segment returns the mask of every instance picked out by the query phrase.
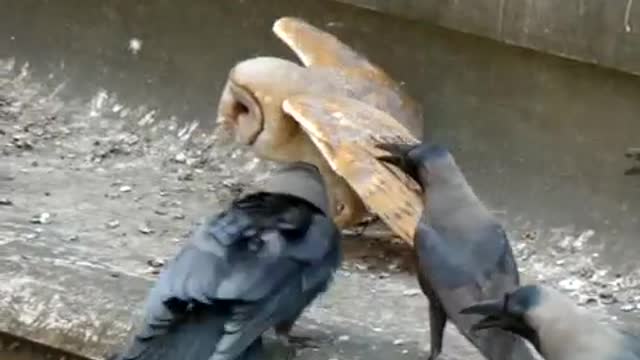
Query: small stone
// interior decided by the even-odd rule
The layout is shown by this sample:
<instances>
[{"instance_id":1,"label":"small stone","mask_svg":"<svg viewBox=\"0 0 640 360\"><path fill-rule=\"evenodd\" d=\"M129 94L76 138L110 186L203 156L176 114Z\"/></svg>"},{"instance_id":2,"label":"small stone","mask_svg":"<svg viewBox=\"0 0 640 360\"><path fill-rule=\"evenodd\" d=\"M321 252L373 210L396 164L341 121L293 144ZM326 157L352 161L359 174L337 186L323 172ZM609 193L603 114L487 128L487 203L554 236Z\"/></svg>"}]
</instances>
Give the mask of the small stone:
<instances>
[{"instance_id":1,"label":"small stone","mask_svg":"<svg viewBox=\"0 0 640 360\"><path fill-rule=\"evenodd\" d=\"M410 297L419 295L422 292L418 289L411 289L403 291L403 295L406 296Z\"/></svg>"},{"instance_id":2,"label":"small stone","mask_svg":"<svg viewBox=\"0 0 640 360\"><path fill-rule=\"evenodd\" d=\"M588 279L592 278L595 274L595 270L593 268L586 266L582 268L580 268L577 272L578 276L582 277L583 278Z\"/></svg>"},{"instance_id":3,"label":"small stone","mask_svg":"<svg viewBox=\"0 0 640 360\"><path fill-rule=\"evenodd\" d=\"M364 271L368 270L369 267L367 265L363 264L356 263L354 266L357 270Z\"/></svg>"},{"instance_id":4,"label":"small stone","mask_svg":"<svg viewBox=\"0 0 640 360\"><path fill-rule=\"evenodd\" d=\"M578 294L578 299L577 301L579 305L588 305L593 304L597 302L597 300L591 296L584 294Z\"/></svg>"},{"instance_id":5,"label":"small stone","mask_svg":"<svg viewBox=\"0 0 640 360\"><path fill-rule=\"evenodd\" d=\"M397 339L393 341L393 344L397 346L399 345L403 345L404 344L404 340L400 339Z\"/></svg>"},{"instance_id":6,"label":"small stone","mask_svg":"<svg viewBox=\"0 0 640 360\"><path fill-rule=\"evenodd\" d=\"M31 223L38 224L47 224L50 222L51 216L49 213L45 212L44 212L40 214L33 217L32 216Z\"/></svg>"},{"instance_id":7,"label":"small stone","mask_svg":"<svg viewBox=\"0 0 640 360\"><path fill-rule=\"evenodd\" d=\"M52 194L48 191L46 191L45 190L44 195L48 197L49 196Z\"/></svg>"},{"instance_id":8,"label":"small stone","mask_svg":"<svg viewBox=\"0 0 640 360\"><path fill-rule=\"evenodd\" d=\"M67 240L71 242L73 242L78 241L79 237L78 235L71 235Z\"/></svg>"},{"instance_id":9,"label":"small stone","mask_svg":"<svg viewBox=\"0 0 640 360\"><path fill-rule=\"evenodd\" d=\"M121 194L119 193L109 193L105 194L105 197L109 199L114 199L121 198Z\"/></svg>"},{"instance_id":10,"label":"small stone","mask_svg":"<svg viewBox=\"0 0 640 360\"><path fill-rule=\"evenodd\" d=\"M154 213L158 215L167 215L168 213L169 212L163 209L157 208L158 209L154 209Z\"/></svg>"},{"instance_id":11,"label":"small stone","mask_svg":"<svg viewBox=\"0 0 640 360\"><path fill-rule=\"evenodd\" d=\"M387 269L390 271L396 271L400 270L400 264L396 263L398 262L393 262L387 266Z\"/></svg>"},{"instance_id":12,"label":"small stone","mask_svg":"<svg viewBox=\"0 0 640 360\"><path fill-rule=\"evenodd\" d=\"M179 174L177 178L180 181L191 181L195 178L194 177L193 173L189 171L190 172L184 172Z\"/></svg>"},{"instance_id":13,"label":"small stone","mask_svg":"<svg viewBox=\"0 0 640 360\"><path fill-rule=\"evenodd\" d=\"M120 226L120 222L117 220L111 220L106 223L106 227L110 229L114 229L119 227Z\"/></svg>"},{"instance_id":14,"label":"small stone","mask_svg":"<svg viewBox=\"0 0 640 360\"><path fill-rule=\"evenodd\" d=\"M125 139L125 143L130 146L137 144L139 142L139 138L137 135L133 134L129 134Z\"/></svg>"},{"instance_id":15,"label":"small stone","mask_svg":"<svg viewBox=\"0 0 640 360\"><path fill-rule=\"evenodd\" d=\"M138 228L138 230L139 232L146 235L154 232L153 228L152 230L148 225L143 225Z\"/></svg>"},{"instance_id":16,"label":"small stone","mask_svg":"<svg viewBox=\"0 0 640 360\"><path fill-rule=\"evenodd\" d=\"M119 188L119 191L125 193L130 192L132 191L132 187L130 186L124 185Z\"/></svg>"},{"instance_id":17,"label":"small stone","mask_svg":"<svg viewBox=\"0 0 640 360\"><path fill-rule=\"evenodd\" d=\"M342 335L338 337L338 341L341 342L349 341L350 340L350 336L346 335Z\"/></svg>"},{"instance_id":18,"label":"small stone","mask_svg":"<svg viewBox=\"0 0 640 360\"><path fill-rule=\"evenodd\" d=\"M602 292L599 294L600 302L603 304L607 305L612 304L617 302L617 298L611 293L607 292Z\"/></svg>"},{"instance_id":19,"label":"small stone","mask_svg":"<svg viewBox=\"0 0 640 360\"><path fill-rule=\"evenodd\" d=\"M185 163L187 159L185 154L181 152L182 153L178 153L174 158L174 161L177 163Z\"/></svg>"},{"instance_id":20,"label":"small stone","mask_svg":"<svg viewBox=\"0 0 640 360\"><path fill-rule=\"evenodd\" d=\"M185 219L185 215L181 213L177 213L173 215L172 214L172 219L176 220L180 220Z\"/></svg>"},{"instance_id":21,"label":"small stone","mask_svg":"<svg viewBox=\"0 0 640 360\"><path fill-rule=\"evenodd\" d=\"M3 206L11 206L13 205L13 201L7 198L0 198L0 205Z\"/></svg>"},{"instance_id":22,"label":"small stone","mask_svg":"<svg viewBox=\"0 0 640 360\"><path fill-rule=\"evenodd\" d=\"M157 258L155 259L151 259L147 260L147 265L148 265L154 268L159 268L164 266L165 265L165 261L163 259L159 259Z\"/></svg>"},{"instance_id":23,"label":"small stone","mask_svg":"<svg viewBox=\"0 0 640 360\"><path fill-rule=\"evenodd\" d=\"M119 278L120 276L120 274L118 273L110 273L110 276L113 278Z\"/></svg>"},{"instance_id":24,"label":"small stone","mask_svg":"<svg viewBox=\"0 0 640 360\"><path fill-rule=\"evenodd\" d=\"M626 304L620 307L620 309L621 311L626 312L630 312L635 310L636 308L636 306L632 304Z\"/></svg>"},{"instance_id":25,"label":"small stone","mask_svg":"<svg viewBox=\"0 0 640 360\"><path fill-rule=\"evenodd\" d=\"M25 237L27 240L31 240L35 239L40 235L37 233L28 233L30 234L26 234Z\"/></svg>"},{"instance_id":26,"label":"small stone","mask_svg":"<svg viewBox=\"0 0 640 360\"><path fill-rule=\"evenodd\" d=\"M565 279L561 281L560 280L559 286L564 289L567 290L574 291L579 289L583 287L585 283L582 280L574 278L568 278L570 279Z\"/></svg>"}]
</instances>

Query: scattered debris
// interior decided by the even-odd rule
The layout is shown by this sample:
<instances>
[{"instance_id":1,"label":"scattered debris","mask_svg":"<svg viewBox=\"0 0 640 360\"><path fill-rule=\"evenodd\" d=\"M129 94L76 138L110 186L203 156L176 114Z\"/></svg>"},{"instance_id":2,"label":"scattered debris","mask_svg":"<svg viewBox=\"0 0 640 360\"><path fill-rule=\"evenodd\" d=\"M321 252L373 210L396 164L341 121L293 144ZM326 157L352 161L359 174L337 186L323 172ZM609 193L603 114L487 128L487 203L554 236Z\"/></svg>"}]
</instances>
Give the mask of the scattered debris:
<instances>
[{"instance_id":1,"label":"scattered debris","mask_svg":"<svg viewBox=\"0 0 640 360\"><path fill-rule=\"evenodd\" d=\"M18 135L14 135L12 138L12 142L13 146L19 149L24 150L33 150L34 147L30 139L29 139L25 136Z\"/></svg>"},{"instance_id":2,"label":"scattered debris","mask_svg":"<svg viewBox=\"0 0 640 360\"><path fill-rule=\"evenodd\" d=\"M561 281L559 284L560 287L565 290L574 291L579 289L584 286L585 282L579 279L573 278L569 278Z\"/></svg>"},{"instance_id":3,"label":"scattered debris","mask_svg":"<svg viewBox=\"0 0 640 360\"><path fill-rule=\"evenodd\" d=\"M168 213L168 211L164 209L159 208L155 208L154 211L155 214L160 215L167 215Z\"/></svg>"},{"instance_id":4,"label":"scattered debris","mask_svg":"<svg viewBox=\"0 0 640 360\"><path fill-rule=\"evenodd\" d=\"M145 224L140 226L139 225L138 230L139 232L146 235L154 233L154 230L149 227L149 226Z\"/></svg>"},{"instance_id":5,"label":"scattered debris","mask_svg":"<svg viewBox=\"0 0 640 360\"><path fill-rule=\"evenodd\" d=\"M177 179L180 181L193 181L194 179L194 177L193 172L189 171L185 171L183 172L181 171L178 175Z\"/></svg>"},{"instance_id":6,"label":"scattered debris","mask_svg":"<svg viewBox=\"0 0 640 360\"><path fill-rule=\"evenodd\" d=\"M361 271L365 271L369 269L369 266L365 264L357 263L353 265L357 270Z\"/></svg>"},{"instance_id":7,"label":"scattered debris","mask_svg":"<svg viewBox=\"0 0 640 360\"><path fill-rule=\"evenodd\" d=\"M340 342L342 342L349 341L350 340L350 336L346 335L342 335L340 336L339 336L337 340Z\"/></svg>"},{"instance_id":8,"label":"scattered debris","mask_svg":"<svg viewBox=\"0 0 640 360\"><path fill-rule=\"evenodd\" d=\"M31 223L38 224L46 224L50 223L51 218L51 214L47 212L43 212L43 213L36 215L35 216L31 218Z\"/></svg>"},{"instance_id":9,"label":"scattered debris","mask_svg":"<svg viewBox=\"0 0 640 360\"><path fill-rule=\"evenodd\" d=\"M183 164L186 163L187 159L186 155L185 154L181 152L182 153L179 153L172 159L177 163Z\"/></svg>"},{"instance_id":10,"label":"scattered debris","mask_svg":"<svg viewBox=\"0 0 640 360\"><path fill-rule=\"evenodd\" d=\"M121 198L121 194L119 193L106 193L104 196L109 199L116 199Z\"/></svg>"},{"instance_id":11,"label":"scattered debris","mask_svg":"<svg viewBox=\"0 0 640 360\"><path fill-rule=\"evenodd\" d=\"M159 268L164 266L165 265L165 261L162 259L154 258L156 259L150 259L147 261L147 265L148 265L155 268Z\"/></svg>"},{"instance_id":12,"label":"scattered debris","mask_svg":"<svg viewBox=\"0 0 640 360\"><path fill-rule=\"evenodd\" d=\"M161 268L151 267L149 267L146 271L146 273L154 275L159 275L161 271Z\"/></svg>"},{"instance_id":13,"label":"scattered debris","mask_svg":"<svg viewBox=\"0 0 640 360\"><path fill-rule=\"evenodd\" d=\"M103 213L123 219L152 217L152 213L176 220L182 220L205 208L206 201L193 201L209 190L208 199L215 198L212 211L219 201L223 204L255 186L255 174L268 173L269 162L252 161L252 155L236 151L233 144L223 148L218 142L212 150L210 141L202 141L195 132L189 143L176 145L175 135L171 131L141 132L129 130L141 117L146 125L152 125L154 112L148 109L132 110L117 106L118 117L129 111L129 115L106 120L100 116L83 122L77 118L65 116L48 118L44 116L31 117L40 120L47 118L47 125L5 126L1 122L7 119L1 111L9 111L0 104L0 125L6 134L6 141L1 151L17 164L17 168L26 168L28 177L42 170L29 167L35 161L62 173L71 169L96 181L79 184L72 179L68 186L80 186L83 193L89 186L110 190L104 196L109 199L129 198L125 193L134 192L133 187L157 192L156 196L135 196L136 204L129 201L106 201L102 196L97 199L84 198L91 206L77 208L93 212L92 206L105 208ZM591 240L597 235L593 230L564 232L556 238L549 240L547 234L536 229L515 236L514 249L524 273L561 289L583 306L595 307L604 306L634 316L640 309L640 271L614 274L597 265L595 249ZM173 248L191 234L190 221L158 221L153 230L149 225L140 226L137 232L118 230L110 233L102 228L115 229L120 227L120 222L114 219L102 224L107 218L92 215L94 234L85 235L85 228L81 231L83 248L90 248L96 240L93 235L101 233L111 242L107 246L128 247L140 253L140 241L150 241L151 237L141 236L153 233L161 234L162 247ZM376 254L345 263L341 269L368 271L376 278L387 278L393 272L402 270L402 264L389 253ZM43 229L28 229L18 235L20 239L45 239L49 232L42 234ZM165 260L153 259L146 263L149 273L157 275L165 265ZM12 199L0 198L0 205L9 206L15 202L22 205L5 211L23 211L21 198L11 193ZM54 209L55 203L65 195L62 188L55 198L43 199L45 209ZM422 291L416 287L400 292L405 297L421 296ZM33 217L32 223L45 224L51 220L51 214L42 219L44 213ZM65 220L83 222L88 218L78 210L78 219L65 215ZM103 109L116 109L102 96ZM356 276L356 272L340 270L341 276ZM71 235L66 238L69 242L79 241L79 235ZM38 194L52 187L44 185L36 190ZM29 219L32 213L20 213L20 219ZM349 335L341 335L337 341L350 341ZM122 273L112 272L111 277L120 279ZM406 340L396 339L392 343L399 346ZM187 185L186 180L191 193L180 193ZM63 140L55 140L55 136L68 136ZM551 246L539 245L548 239ZM144 272L144 259L138 263ZM373 331L382 333L383 328L377 327ZM21 117L22 107L14 113ZM19 150L33 150L37 150L26 154ZM388 240L388 232L379 236ZM164 121L159 121L152 126L161 126ZM23 180L18 172L17 183ZM155 172L148 175L143 171Z\"/></svg>"},{"instance_id":14,"label":"scattered debris","mask_svg":"<svg viewBox=\"0 0 640 360\"><path fill-rule=\"evenodd\" d=\"M625 157L633 160L634 164L629 168L624 171L625 176L626 175L635 175L640 174L640 148L636 147L631 147L626 150L624 155Z\"/></svg>"},{"instance_id":15,"label":"scattered debris","mask_svg":"<svg viewBox=\"0 0 640 360\"><path fill-rule=\"evenodd\" d=\"M617 299L612 293L608 292L601 292L599 295L600 300L602 304L608 305L611 304L616 303L619 301Z\"/></svg>"},{"instance_id":16,"label":"scattered debris","mask_svg":"<svg viewBox=\"0 0 640 360\"><path fill-rule=\"evenodd\" d=\"M134 55L137 55L140 51L142 47L143 41L140 39L134 37L129 40L128 47L129 51Z\"/></svg>"},{"instance_id":17,"label":"scattered debris","mask_svg":"<svg viewBox=\"0 0 640 360\"><path fill-rule=\"evenodd\" d=\"M176 213L172 215L172 219L176 220L180 220L185 219L185 215L182 213Z\"/></svg>"},{"instance_id":18,"label":"scattered debris","mask_svg":"<svg viewBox=\"0 0 640 360\"><path fill-rule=\"evenodd\" d=\"M626 304L620 307L620 309L621 311L626 312L630 312L636 310L637 306L633 304Z\"/></svg>"},{"instance_id":19,"label":"scattered debris","mask_svg":"<svg viewBox=\"0 0 640 360\"><path fill-rule=\"evenodd\" d=\"M416 296L422 293L423 292L419 289L411 289L403 291L403 295L406 296Z\"/></svg>"},{"instance_id":20,"label":"scattered debris","mask_svg":"<svg viewBox=\"0 0 640 360\"><path fill-rule=\"evenodd\" d=\"M109 229L114 229L119 227L120 226L120 222L117 220L111 220L106 223L106 227Z\"/></svg>"}]
</instances>

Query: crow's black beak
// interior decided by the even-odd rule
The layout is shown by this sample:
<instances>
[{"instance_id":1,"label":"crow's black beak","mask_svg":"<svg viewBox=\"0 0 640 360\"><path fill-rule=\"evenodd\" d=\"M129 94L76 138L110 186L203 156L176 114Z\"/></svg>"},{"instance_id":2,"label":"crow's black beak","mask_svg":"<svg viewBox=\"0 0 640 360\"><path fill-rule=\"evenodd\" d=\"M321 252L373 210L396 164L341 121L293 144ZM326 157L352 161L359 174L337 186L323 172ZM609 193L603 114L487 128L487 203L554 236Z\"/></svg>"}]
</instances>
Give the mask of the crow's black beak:
<instances>
[{"instance_id":1,"label":"crow's black beak","mask_svg":"<svg viewBox=\"0 0 640 360\"><path fill-rule=\"evenodd\" d=\"M409 152L417 146L415 145L396 143L384 143L376 145L376 148L383 150L390 154L377 157L377 160L396 166L413 178L417 180L417 172L415 166L409 158Z\"/></svg>"},{"instance_id":2,"label":"crow's black beak","mask_svg":"<svg viewBox=\"0 0 640 360\"><path fill-rule=\"evenodd\" d=\"M494 328L498 328L505 329L509 327L513 321L512 317L506 312L505 303L501 300L492 300L475 304L459 311L462 314L471 314L482 315L486 316L471 327L471 332L474 333L479 330Z\"/></svg>"},{"instance_id":3,"label":"crow's black beak","mask_svg":"<svg viewBox=\"0 0 640 360\"><path fill-rule=\"evenodd\" d=\"M523 311L517 306L510 305L508 293L503 300L493 300L477 303L460 311L461 314L469 314L482 315L486 316L471 326L470 333L474 336L478 330L499 329L516 334L530 341L536 349L540 350L540 341L536 330L531 327L526 321Z\"/></svg>"},{"instance_id":4,"label":"crow's black beak","mask_svg":"<svg viewBox=\"0 0 640 360\"><path fill-rule=\"evenodd\" d=\"M502 300L491 300L477 303L473 305L463 309L459 312L462 314L473 314L489 316L494 316L503 313L504 309L504 304Z\"/></svg>"}]
</instances>

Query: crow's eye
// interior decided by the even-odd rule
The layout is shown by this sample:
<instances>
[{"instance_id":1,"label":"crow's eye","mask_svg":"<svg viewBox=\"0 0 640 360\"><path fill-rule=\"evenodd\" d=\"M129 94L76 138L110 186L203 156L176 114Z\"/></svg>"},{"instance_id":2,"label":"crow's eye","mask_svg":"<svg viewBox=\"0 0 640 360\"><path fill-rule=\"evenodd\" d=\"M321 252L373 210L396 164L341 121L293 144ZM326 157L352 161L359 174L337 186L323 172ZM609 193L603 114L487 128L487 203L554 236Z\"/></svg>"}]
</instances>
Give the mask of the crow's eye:
<instances>
[{"instance_id":1,"label":"crow's eye","mask_svg":"<svg viewBox=\"0 0 640 360\"><path fill-rule=\"evenodd\" d=\"M248 250L252 252L257 252L261 250L264 245L264 241L261 239L257 237L253 237L248 241L247 246Z\"/></svg>"}]
</instances>

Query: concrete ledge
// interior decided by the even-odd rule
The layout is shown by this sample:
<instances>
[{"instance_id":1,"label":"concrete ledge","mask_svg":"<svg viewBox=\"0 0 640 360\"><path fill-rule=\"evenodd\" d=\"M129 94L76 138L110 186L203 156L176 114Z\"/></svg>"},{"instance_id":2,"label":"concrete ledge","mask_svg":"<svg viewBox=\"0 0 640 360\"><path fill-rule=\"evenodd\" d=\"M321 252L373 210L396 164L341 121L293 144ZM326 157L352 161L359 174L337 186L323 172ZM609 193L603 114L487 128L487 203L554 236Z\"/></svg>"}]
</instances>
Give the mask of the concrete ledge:
<instances>
[{"instance_id":1,"label":"concrete ledge","mask_svg":"<svg viewBox=\"0 0 640 360\"><path fill-rule=\"evenodd\" d=\"M88 106L61 102L55 95L38 93L42 89L20 77L6 80L0 75L0 128L17 146L1 144L0 187L0 262L0 332L92 359L98 359L117 350L128 336L132 316L136 316L158 269L149 265L149 260L172 258L198 219L227 205L238 190L249 190L268 169L267 164L252 162L250 154L239 152L232 143L210 142L210 134L194 138L187 149L168 127L167 121L145 129L130 126L139 116L133 109L123 119L113 116L113 99L105 99L104 113L90 117ZM415 278L403 272L401 267L387 268L399 259L389 258L384 251L366 252L374 247L363 238L344 240L343 245L361 250L357 268L349 261L340 271L333 287L306 312L293 331L314 338L321 348L301 351L296 358L307 360L324 360L333 358L382 360L397 358L416 360L424 357L425 342L428 338L427 301L418 290ZM448 342L452 359L481 359L476 351L451 327ZM283 348L271 343L267 352L274 354L282 353Z\"/></svg>"},{"instance_id":2,"label":"concrete ledge","mask_svg":"<svg viewBox=\"0 0 640 360\"><path fill-rule=\"evenodd\" d=\"M640 3L633 0L535 0L448 0L337 0L340 2L416 20L424 21L447 28L494 39L505 43L535 50L640 75Z\"/></svg>"}]
</instances>

